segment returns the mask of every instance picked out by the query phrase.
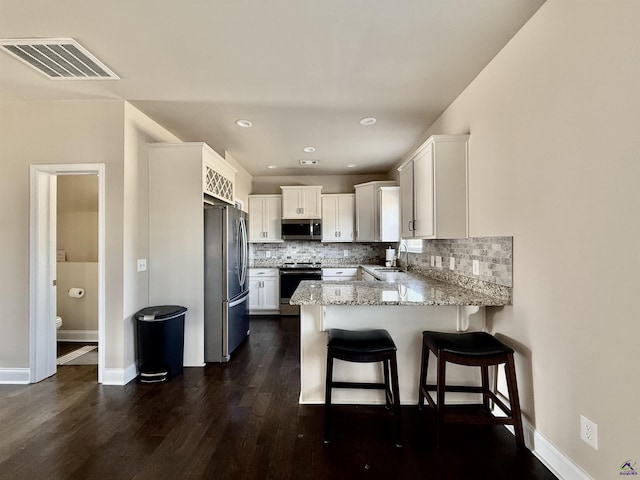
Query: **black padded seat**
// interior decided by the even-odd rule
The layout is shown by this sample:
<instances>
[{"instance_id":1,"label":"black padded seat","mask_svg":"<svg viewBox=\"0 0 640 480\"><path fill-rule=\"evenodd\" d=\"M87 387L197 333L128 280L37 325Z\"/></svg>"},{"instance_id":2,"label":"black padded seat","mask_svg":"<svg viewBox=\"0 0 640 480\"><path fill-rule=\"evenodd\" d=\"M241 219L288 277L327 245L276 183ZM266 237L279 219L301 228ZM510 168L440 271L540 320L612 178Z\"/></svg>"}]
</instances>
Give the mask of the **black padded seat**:
<instances>
[{"instance_id":1,"label":"black padded seat","mask_svg":"<svg viewBox=\"0 0 640 480\"><path fill-rule=\"evenodd\" d=\"M331 397L332 388L371 389L381 389L385 391L385 406L389 409L393 408L393 412L396 418L396 446L402 447L402 434L396 353L396 346L388 331L381 329L354 331L356 330L328 329L325 404L325 422L324 441L329 444L330 439ZM333 382L333 358L351 362L363 363L382 362L384 382Z\"/></svg>"},{"instance_id":2,"label":"black padded seat","mask_svg":"<svg viewBox=\"0 0 640 480\"><path fill-rule=\"evenodd\" d=\"M334 354L340 352L347 354L361 354L365 355L383 353L391 351L396 351L396 345L387 330L381 329L359 331L355 331L339 329L330 329L328 333L328 341L327 346L334 350Z\"/></svg>"},{"instance_id":3,"label":"black padded seat","mask_svg":"<svg viewBox=\"0 0 640 480\"><path fill-rule=\"evenodd\" d=\"M514 361L514 350L487 332L449 333L424 331L420 376L418 407L422 409L426 398L430 407L434 409L436 416L436 439L439 446L441 428L445 422L466 423L481 423L514 425L516 443L519 448L525 448ZM469 366L481 367L481 386L453 385L446 385L446 362ZM445 404L445 392L482 393L482 403L475 412L459 409L454 406ZM509 397L509 407L489 388L488 367L495 367L504 363ZM437 375L436 384L427 384L427 377L430 351L437 357ZM506 414L506 418L495 416L491 411L490 399ZM431 395L432 390L436 392L437 402Z\"/></svg>"}]
</instances>

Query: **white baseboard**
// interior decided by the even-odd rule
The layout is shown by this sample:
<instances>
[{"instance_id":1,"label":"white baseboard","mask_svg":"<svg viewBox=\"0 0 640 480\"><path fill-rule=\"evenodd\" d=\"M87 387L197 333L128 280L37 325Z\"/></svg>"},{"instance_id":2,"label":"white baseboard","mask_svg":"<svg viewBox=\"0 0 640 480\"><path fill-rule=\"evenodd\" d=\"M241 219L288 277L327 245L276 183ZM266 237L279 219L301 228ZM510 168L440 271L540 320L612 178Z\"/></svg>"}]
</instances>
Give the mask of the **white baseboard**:
<instances>
[{"instance_id":1,"label":"white baseboard","mask_svg":"<svg viewBox=\"0 0 640 480\"><path fill-rule=\"evenodd\" d=\"M98 330L67 330L61 329L57 331L57 341L68 342L98 342Z\"/></svg>"},{"instance_id":2,"label":"white baseboard","mask_svg":"<svg viewBox=\"0 0 640 480\"><path fill-rule=\"evenodd\" d=\"M30 368L0 368L0 384L30 384Z\"/></svg>"},{"instance_id":3,"label":"white baseboard","mask_svg":"<svg viewBox=\"0 0 640 480\"><path fill-rule=\"evenodd\" d=\"M138 373L137 369L135 364L132 364L127 367L123 369L106 368L104 369L102 385L125 385L137 377Z\"/></svg>"},{"instance_id":4,"label":"white baseboard","mask_svg":"<svg viewBox=\"0 0 640 480\"><path fill-rule=\"evenodd\" d=\"M564 480L592 480L592 478L577 465L572 460L559 450L543 436L539 433L527 422L523 420L523 427L526 447L559 479ZM512 426L505 426L511 433L515 433Z\"/></svg>"}]
</instances>

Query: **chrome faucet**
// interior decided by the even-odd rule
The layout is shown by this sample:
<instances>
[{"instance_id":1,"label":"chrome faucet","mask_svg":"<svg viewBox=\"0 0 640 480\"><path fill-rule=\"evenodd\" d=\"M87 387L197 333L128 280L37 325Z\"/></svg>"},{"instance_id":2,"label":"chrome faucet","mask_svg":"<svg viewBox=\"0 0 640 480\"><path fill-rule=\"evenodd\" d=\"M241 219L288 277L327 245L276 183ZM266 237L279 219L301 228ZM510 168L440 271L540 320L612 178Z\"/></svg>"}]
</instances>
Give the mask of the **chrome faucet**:
<instances>
[{"instance_id":1,"label":"chrome faucet","mask_svg":"<svg viewBox=\"0 0 640 480\"><path fill-rule=\"evenodd\" d=\"M408 248L405 243L400 242L398 249L398 258L400 258L400 254L402 250L403 247L406 253L406 259L405 264L403 269L406 273L408 271L409 265Z\"/></svg>"}]
</instances>

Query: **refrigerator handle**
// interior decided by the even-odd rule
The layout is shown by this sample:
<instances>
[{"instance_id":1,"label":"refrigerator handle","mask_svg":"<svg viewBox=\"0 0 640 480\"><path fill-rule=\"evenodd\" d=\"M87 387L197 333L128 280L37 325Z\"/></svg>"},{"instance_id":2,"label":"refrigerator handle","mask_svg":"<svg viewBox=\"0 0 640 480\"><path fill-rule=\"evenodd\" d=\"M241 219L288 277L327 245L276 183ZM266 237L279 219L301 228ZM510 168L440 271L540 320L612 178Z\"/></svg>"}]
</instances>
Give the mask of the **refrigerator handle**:
<instances>
[{"instance_id":1,"label":"refrigerator handle","mask_svg":"<svg viewBox=\"0 0 640 480\"><path fill-rule=\"evenodd\" d=\"M239 224L239 236L241 249L240 262L241 262L240 269L240 285L244 286L246 279L247 274L248 254L248 246L246 224L245 219L241 217Z\"/></svg>"}]
</instances>

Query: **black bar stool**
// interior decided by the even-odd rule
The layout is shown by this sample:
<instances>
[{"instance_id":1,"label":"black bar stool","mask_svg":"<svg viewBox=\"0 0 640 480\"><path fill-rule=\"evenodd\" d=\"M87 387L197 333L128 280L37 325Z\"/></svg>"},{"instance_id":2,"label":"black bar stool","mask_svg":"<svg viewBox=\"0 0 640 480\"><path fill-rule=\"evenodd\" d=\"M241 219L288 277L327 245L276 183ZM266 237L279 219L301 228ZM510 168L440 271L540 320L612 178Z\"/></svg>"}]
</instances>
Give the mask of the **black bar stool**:
<instances>
[{"instance_id":1,"label":"black bar stool","mask_svg":"<svg viewBox=\"0 0 640 480\"><path fill-rule=\"evenodd\" d=\"M325 421L324 442L328 443L330 439L331 393L333 388L376 389L381 389L385 391L386 408L391 409L393 404L393 412L396 418L396 446L402 447L402 433L396 352L396 346L388 331L382 329L355 331L334 328L328 331L326 382L325 407ZM358 382L333 382L333 358L345 361L362 363L383 362L384 383Z\"/></svg>"},{"instance_id":2,"label":"black bar stool","mask_svg":"<svg viewBox=\"0 0 640 480\"><path fill-rule=\"evenodd\" d=\"M418 409L423 409L425 397L436 414L436 439L439 446L440 432L444 422L459 423L481 423L514 425L517 448L525 448L523 431L513 355L515 351L486 332L448 333L424 331L420 377ZM481 367L482 386L446 385L446 362L462 365ZM480 411L473 413L460 406L445 405L445 392L481 393L483 399ZM488 367L504 364L508 390L510 407L506 405L489 387ZM437 359L437 377L436 384L427 384L429 352L433 352ZM489 403L490 399L503 410L507 417L496 417L491 413ZM436 391L437 402L430 396L429 391Z\"/></svg>"}]
</instances>

